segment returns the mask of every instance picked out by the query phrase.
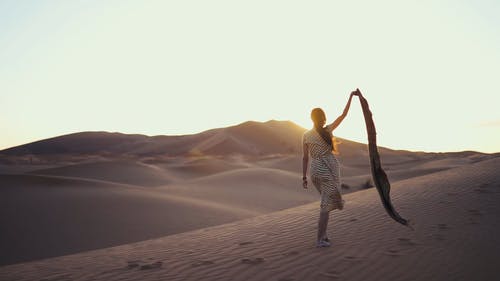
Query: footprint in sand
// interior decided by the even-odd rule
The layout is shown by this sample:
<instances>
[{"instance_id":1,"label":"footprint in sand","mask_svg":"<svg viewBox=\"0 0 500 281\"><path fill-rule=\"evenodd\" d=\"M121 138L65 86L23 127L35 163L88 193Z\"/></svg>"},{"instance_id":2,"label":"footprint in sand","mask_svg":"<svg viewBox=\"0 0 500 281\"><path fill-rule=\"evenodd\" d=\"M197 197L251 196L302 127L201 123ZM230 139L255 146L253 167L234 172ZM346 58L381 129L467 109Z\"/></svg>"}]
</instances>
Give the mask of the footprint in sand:
<instances>
[{"instance_id":1,"label":"footprint in sand","mask_svg":"<svg viewBox=\"0 0 500 281\"><path fill-rule=\"evenodd\" d=\"M325 277L335 279L339 278L339 273L337 271L333 270L332 271L324 272L320 273L320 275Z\"/></svg>"},{"instance_id":2,"label":"footprint in sand","mask_svg":"<svg viewBox=\"0 0 500 281\"><path fill-rule=\"evenodd\" d=\"M400 256L400 252L399 254L400 251L396 249L389 249L384 253L387 255L394 257Z\"/></svg>"},{"instance_id":3,"label":"footprint in sand","mask_svg":"<svg viewBox=\"0 0 500 281\"><path fill-rule=\"evenodd\" d=\"M470 217L467 223L469 225L475 225L479 224L479 222L475 220L483 216L483 213L480 211L476 209L470 209L468 210L467 210Z\"/></svg>"},{"instance_id":4,"label":"footprint in sand","mask_svg":"<svg viewBox=\"0 0 500 281\"><path fill-rule=\"evenodd\" d=\"M475 216L481 216L483 215L482 212L476 209L469 209L468 212L470 215Z\"/></svg>"},{"instance_id":5,"label":"footprint in sand","mask_svg":"<svg viewBox=\"0 0 500 281\"><path fill-rule=\"evenodd\" d=\"M405 246L414 246L418 244L416 243L410 239L408 238L398 238L399 244Z\"/></svg>"},{"instance_id":6,"label":"footprint in sand","mask_svg":"<svg viewBox=\"0 0 500 281\"><path fill-rule=\"evenodd\" d=\"M141 261L135 260L131 261L127 261L127 265L126 268L129 269L133 269L138 267L140 266L139 262Z\"/></svg>"},{"instance_id":7,"label":"footprint in sand","mask_svg":"<svg viewBox=\"0 0 500 281\"><path fill-rule=\"evenodd\" d=\"M192 267L196 267L205 265L209 265L214 264L214 262L210 260L201 260L203 261L198 261L191 264Z\"/></svg>"},{"instance_id":8,"label":"footprint in sand","mask_svg":"<svg viewBox=\"0 0 500 281\"><path fill-rule=\"evenodd\" d=\"M470 225L476 225L480 223L474 220L470 220L466 223Z\"/></svg>"},{"instance_id":9,"label":"footprint in sand","mask_svg":"<svg viewBox=\"0 0 500 281\"><path fill-rule=\"evenodd\" d=\"M292 251L288 252L282 255L287 256L292 256L297 255L300 253L297 251Z\"/></svg>"},{"instance_id":10,"label":"footprint in sand","mask_svg":"<svg viewBox=\"0 0 500 281\"><path fill-rule=\"evenodd\" d=\"M492 187L490 184L484 183L486 184L482 184L478 187L474 189L474 192L479 193L498 193L498 191L494 191L489 188ZM499 186L500 188L500 185Z\"/></svg>"},{"instance_id":11,"label":"footprint in sand","mask_svg":"<svg viewBox=\"0 0 500 281\"><path fill-rule=\"evenodd\" d=\"M264 262L264 258L260 258L260 257L258 258L247 258L241 259L241 263L245 264L256 265Z\"/></svg>"},{"instance_id":12,"label":"footprint in sand","mask_svg":"<svg viewBox=\"0 0 500 281\"><path fill-rule=\"evenodd\" d=\"M353 218L348 221L352 222L357 221L359 219Z\"/></svg>"},{"instance_id":13,"label":"footprint in sand","mask_svg":"<svg viewBox=\"0 0 500 281\"><path fill-rule=\"evenodd\" d=\"M242 242L238 243L240 246L249 245L254 243L250 241L246 242Z\"/></svg>"},{"instance_id":14,"label":"footprint in sand","mask_svg":"<svg viewBox=\"0 0 500 281\"><path fill-rule=\"evenodd\" d=\"M438 229L436 230L442 231L451 229L448 225L444 223L441 223L436 225L430 226L434 229Z\"/></svg>"},{"instance_id":15,"label":"footprint in sand","mask_svg":"<svg viewBox=\"0 0 500 281\"><path fill-rule=\"evenodd\" d=\"M279 281L292 281L296 280L293 278L290 278L284 277L286 278L281 278L277 280Z\"/></svg>"},{"instance_id":16,"label":"footprint in sand","mask_svg":"<svg viewBox=\"0 0 500 281\"><path fill-rule=\"evenodd\" d=\"M71 275L72 274L60 274L62 275L57 275L50 278L45 278L39 280L41 281L51 281L68 280L72 280Z\"/></svg>"},{"instance_id":17,"label":"footprint in sand","mask_svg":"<svg viewBox=\"0 0 500 281\"><path fill-rule=\"evenodd\" d=\"M161 261L158 261L153 263L142 265L140 268L140 270L147 270L161 268L163 264Z\"/></svg>"},{"instance_id":18,"label":"footprint in sand","mask_svg":"<svg viewBox=\"0 0 500 281\"><path fill-rule=\"evenodd\" d=\"M481 188L477 188L473 190L475 191L474 192L481 194L493 193L492 191Z\"/></svg>"},{"instance_id":19,"label":"footprint in sand","mask_svg":"<svg viewBox=\"0 0 500 281\"><path fill-rule=\"evenodd\" d=\"M429 237L433 239L438 241L442 241L446 240L444 235L440 233L432 233L426 236Z\"/></svg>"},{"instance_id":20,"label":"footprint in sand","mask_svg":"<svg viewBox=\"0 0 500 281\"><path fill-rule=\"evenodd\" d=\"M362 257L352 256L346 256L345 255L344 260L354 262L360 262L364 259Z\"/></svg>"},{"instance_id":21,"label":"footprint in sand","mask_svg":"<svg viewBox=\"0 0 500 281\"><path fill-rule=\"evenodd\" d=\"M437 228L440 230L447 230L451 228L446 224L442 223L443 224L437 224Z\"/></svg>"}]
</instances>

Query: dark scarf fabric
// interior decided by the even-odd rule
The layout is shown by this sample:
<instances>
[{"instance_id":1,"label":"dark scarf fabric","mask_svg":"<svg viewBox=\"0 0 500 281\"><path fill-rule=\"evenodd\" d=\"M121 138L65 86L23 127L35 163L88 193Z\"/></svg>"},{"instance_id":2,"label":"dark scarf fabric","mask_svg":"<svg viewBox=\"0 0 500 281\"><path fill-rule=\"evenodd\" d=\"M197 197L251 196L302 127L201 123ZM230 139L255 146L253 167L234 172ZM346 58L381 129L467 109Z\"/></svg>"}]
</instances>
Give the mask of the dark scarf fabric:
<instances>
[{"instance_id":1,"label":"dark scarf fabric","mask_svg":"<svg viewBox=\"0 0 500 281\"><path fill-rule=\"evenodd\" d=\"M378 191L383 204L388 214L395 220L400 223L413 229L408 220L401 217L396 211L391 203L390 194L390 184L386 174L382 168L376 142L376 130L368 104L364 97L360 97L360 101L366 125L368 137L368 144L371 168L372 176L376 187Z\"/></svg>"}]
</instances>

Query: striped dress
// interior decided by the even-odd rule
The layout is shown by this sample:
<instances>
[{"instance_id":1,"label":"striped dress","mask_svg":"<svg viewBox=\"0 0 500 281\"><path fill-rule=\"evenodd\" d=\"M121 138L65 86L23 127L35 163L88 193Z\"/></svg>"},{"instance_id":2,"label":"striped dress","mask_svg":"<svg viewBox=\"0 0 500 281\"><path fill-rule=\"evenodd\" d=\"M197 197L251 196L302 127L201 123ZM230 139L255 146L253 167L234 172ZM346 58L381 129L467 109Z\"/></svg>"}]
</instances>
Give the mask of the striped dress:
<instances>
[{"instance_id":1,"label":"striped dress","mask_svg":"<svg viewBox=\"0 0 500 281\"><path fill-rule=\"evenodd\" d=\"M345 202L342 198L340 191L340 171L339 162L336 156L332 152L331 148L314 128L310 130L305 132L303 136L303 144L307 144L308 146L310 158L310 177L313 184L321 195L321 201L320 205L321 211L331 211L337 209L342 210ZM331 127L326 125L326 129L331 133Z\"/></svg>"}]
</instances>

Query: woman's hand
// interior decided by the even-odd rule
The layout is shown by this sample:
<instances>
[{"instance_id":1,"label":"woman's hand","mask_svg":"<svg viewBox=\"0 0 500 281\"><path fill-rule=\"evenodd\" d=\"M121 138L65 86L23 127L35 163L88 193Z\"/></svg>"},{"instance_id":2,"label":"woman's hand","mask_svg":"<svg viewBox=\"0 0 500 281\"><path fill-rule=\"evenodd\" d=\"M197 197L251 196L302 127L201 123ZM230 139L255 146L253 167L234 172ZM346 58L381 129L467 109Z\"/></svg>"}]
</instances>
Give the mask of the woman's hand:
<instances>
[{"instance_id":1,"label":"woman's hand","mask_svg":"<svg viewBox=\"0 0 500 281\"><path fill-rule=\"evenodd\" d=\"M351 92L351 96L355 96L362 97L362 95L359 89L357 88L355 91Z\"/></svg>"},{"instance_id":2,"label":"woman's hand","mask_svg":"<svg viewBox=\"0 0 500 281\"><path fill-rule=\"evenodd\" d=\"M307 179L303 179L303 188L306 189L308 188L308 183Z\"/></svg>"},{"instance_id":3,"label":"woman's hand","mask_svg":"<svg viewBox=\"0 0 500 281\"><path fill-rule=\"evenodd\" d=\"M351 92L351 93L348 100L343 112L340 116L336 118L334 122L327 126L327 127L330 133L331 132L336 129L347 115L347 114L349 110L352 99L353 96L356 95L360 94L360 93L358 89L355 91Z\"/></svg>"}]
</instances>

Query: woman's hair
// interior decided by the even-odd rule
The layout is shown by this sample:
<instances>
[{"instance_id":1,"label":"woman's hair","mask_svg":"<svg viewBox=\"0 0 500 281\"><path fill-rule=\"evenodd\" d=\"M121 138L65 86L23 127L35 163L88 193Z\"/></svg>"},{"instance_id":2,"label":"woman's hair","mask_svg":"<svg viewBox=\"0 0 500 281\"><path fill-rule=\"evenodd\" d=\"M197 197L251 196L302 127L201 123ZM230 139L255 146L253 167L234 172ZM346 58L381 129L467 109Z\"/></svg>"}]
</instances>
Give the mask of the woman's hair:
<instances>
[{"instance_id":1,"label":"woman's hair","mask_svg":"<svg viewBox=\"0 0 500 281\"><path fill-rule=\"evenodd\" d=\"M329 144L332 148L332 150L334 149L334 145L332 139L332 135L323 127L326 121L326 116L324 112L321 108L314 108L311 112L311 118L314 124L314 126L315 130L319 133L325 142Z\"/></svg>"}]
</instances>

